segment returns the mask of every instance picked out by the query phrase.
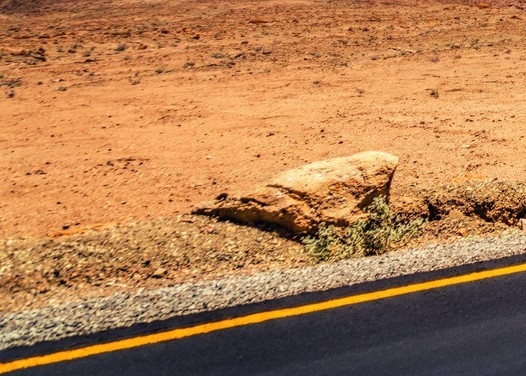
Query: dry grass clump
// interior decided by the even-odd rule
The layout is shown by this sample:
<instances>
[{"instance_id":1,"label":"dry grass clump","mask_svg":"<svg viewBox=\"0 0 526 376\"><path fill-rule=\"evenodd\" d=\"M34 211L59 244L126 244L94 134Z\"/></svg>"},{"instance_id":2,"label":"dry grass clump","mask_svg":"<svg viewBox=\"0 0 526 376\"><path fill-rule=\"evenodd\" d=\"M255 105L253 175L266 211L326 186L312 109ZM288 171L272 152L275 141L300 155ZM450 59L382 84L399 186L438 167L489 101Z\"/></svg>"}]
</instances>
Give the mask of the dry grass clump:
<instances>
[{"instance_id":1,"label":"dry grass clump","mask_svg":"<svg viewBox=\"0 0 526 376\"><path fill-rule=\"evenodd\" d=\"M307 237L303 241L305 250L316 262L327 261L334 261L356 257L360 257L374 254L378 255L404 245L420 234L424 220L418 219L407 221L402 220L391 212L385 196L381 196L374 199L371 205L366 209L368 216L364 219L359 220L344 229L331 225L324 225L320 227L316 235Z\"/></svg>"}]
</instances>

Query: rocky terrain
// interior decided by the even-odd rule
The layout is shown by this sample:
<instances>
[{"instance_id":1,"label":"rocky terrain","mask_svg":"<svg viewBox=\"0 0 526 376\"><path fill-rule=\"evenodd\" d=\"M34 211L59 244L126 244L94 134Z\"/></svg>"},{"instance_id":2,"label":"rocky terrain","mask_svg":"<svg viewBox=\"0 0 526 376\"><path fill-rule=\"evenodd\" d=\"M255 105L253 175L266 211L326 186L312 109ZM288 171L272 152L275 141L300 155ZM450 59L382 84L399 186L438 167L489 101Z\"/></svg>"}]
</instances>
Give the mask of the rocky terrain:
<instances>
[{"instance_id":1,"label":"rocky terrain","mask_svg":"<svg viewBox=\"0 0 526 376\"><path fill-rule=\"evenodd\" d=\"M392 204L408 216L422 214L422 200L437 207L417 244L502 232L524 215L522 190L526 161L522 156L526 134L524 100L526 94L524 9L521 2L489 1L326 1L310 0L148 1L1 0L0 5L0 281L0 311L11 311L38 307L55 302L224 276L307 265L312 262L303 254L297 238L272 228L252 228L188 214L198 205L226 192L244 192L292 168L334 157L346 157L365 150L383 150L401 158L391 186ZM489 201L503 210L483 207Z\"/></svg>"}]
</instances>

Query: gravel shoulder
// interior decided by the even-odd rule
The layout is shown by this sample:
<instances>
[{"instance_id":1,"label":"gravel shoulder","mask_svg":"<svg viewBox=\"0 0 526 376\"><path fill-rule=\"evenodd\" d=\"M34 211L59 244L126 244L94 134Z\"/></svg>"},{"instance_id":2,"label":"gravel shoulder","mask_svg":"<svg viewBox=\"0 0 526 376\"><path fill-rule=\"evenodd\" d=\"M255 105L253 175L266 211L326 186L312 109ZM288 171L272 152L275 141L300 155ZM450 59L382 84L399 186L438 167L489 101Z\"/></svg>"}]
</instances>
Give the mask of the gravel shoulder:
<instances>
[{"instance_id":1,"label":"gravel shoulder","mask_svg":"<svg viewBox=\"0 0 526 376\"><path fill-rule=\"evenodd\" d=\"M33 344L42 341L55 340L81 334L86 334L179 316L268 300L314 291L322 291L334 288L422 272L434 271L456 266L497 259L526 253L526 235L515 231L498 237L465 239L448 245L433 245L371 257L285 270L259 273L249 276L234 276L216 280L184 283L164 288L113 294L109 297L69 302L21 312L7 313L0 316L0 349Z\"/></svg>"}]
</instances>

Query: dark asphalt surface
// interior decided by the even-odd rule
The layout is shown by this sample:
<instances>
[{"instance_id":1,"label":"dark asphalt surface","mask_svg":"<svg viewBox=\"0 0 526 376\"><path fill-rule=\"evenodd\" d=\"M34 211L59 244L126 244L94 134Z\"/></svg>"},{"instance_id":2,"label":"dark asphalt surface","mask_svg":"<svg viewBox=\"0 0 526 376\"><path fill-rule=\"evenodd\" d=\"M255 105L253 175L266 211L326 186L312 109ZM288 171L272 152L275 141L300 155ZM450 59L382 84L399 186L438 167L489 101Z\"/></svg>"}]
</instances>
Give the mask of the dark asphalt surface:
<instances>
[{"instance_id":1,"label":"dark asphalt surface","mask_svg":"<svg viewBox=\"0 0 526 376\"><path fill-rule=\"evenodd\" d=\"M10 373L10 375L128 375L237 375L478 375L526 375L526 273L522 273L454 286L300 316L288 318L201 335L178 340Z\"/></svg>"}]
</instances>

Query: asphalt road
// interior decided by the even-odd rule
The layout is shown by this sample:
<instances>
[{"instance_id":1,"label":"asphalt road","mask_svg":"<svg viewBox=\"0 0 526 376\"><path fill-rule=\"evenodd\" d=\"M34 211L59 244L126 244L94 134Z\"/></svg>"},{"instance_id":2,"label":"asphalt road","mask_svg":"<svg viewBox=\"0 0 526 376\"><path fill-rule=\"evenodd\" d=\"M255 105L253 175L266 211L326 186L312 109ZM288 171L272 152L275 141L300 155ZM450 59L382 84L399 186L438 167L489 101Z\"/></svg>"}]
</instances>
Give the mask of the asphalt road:
<instances>
[{"instance_id":1,"label":"asphalt road","mask_svg":"<svg viewBox=\"0 0 526 376\"><path fill-rule=\"evenodd\" d=\"M175 340L12 372L10 375L127 375L237 375L488 375L526 375L526 274L525 272L414 293L250 325L241 326ZM301 300L315 301L316 295L295 298L291 303L296 306L303 304ZM262 309L276 306L271 302L257 308ZM365 290L374 291L375 284L368 284ZM229 310L226 315L235 316L237 310ZM327 299L327 294L320 294L319 298Z\"/></svg>"}]
</instances>

